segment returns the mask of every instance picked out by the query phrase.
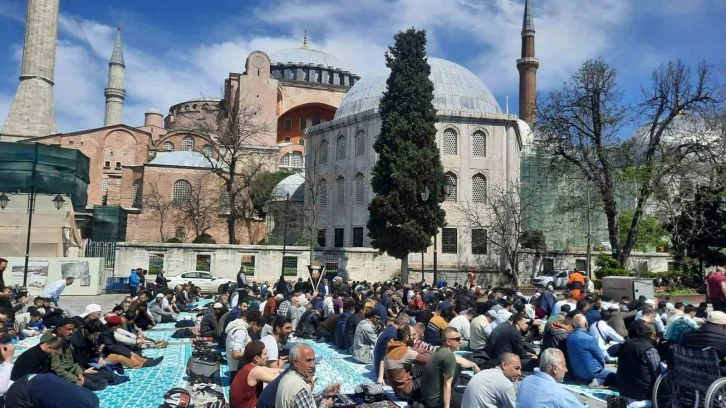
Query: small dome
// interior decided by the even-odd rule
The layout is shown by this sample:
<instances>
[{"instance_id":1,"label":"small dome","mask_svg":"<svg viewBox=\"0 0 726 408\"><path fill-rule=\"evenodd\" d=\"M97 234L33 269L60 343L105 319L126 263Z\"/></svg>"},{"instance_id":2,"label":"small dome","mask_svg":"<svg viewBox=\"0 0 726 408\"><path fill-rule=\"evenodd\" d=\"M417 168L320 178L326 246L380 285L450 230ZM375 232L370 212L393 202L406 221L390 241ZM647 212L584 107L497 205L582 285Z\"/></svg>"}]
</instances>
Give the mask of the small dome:
<instances>
[{"instance_id":1,"label":"small dome","mask_svg":"<svg viewBox=\"0 0 726 408\"><path fill-rule=\"evenodd\" d=\"M678 144L688 144L711 143L719 139L719 135L714 129L714 124L705 119L701 116L687 113L682 113L677 115L663 133L661 137L661 144L664 146L669 145L674 146ZM647 125L634 131L629 140L634 144L636 153L643 154L647 151L650 139L650 129Z\"/></svg>"},{"instance_id":2,"label":"small dome","mask_svg":"<svg viewBox=\"0 0 726 408\"><path fill-rule=\"evenodd\" d=\"M322 65L326 67L331 67L342 69L342 66L340 62L335 56L321 51L305 48L292 48L288 49L284 49L271 54L270 57L272 64L289 63L298 64L298 63L318 65Z\"/></svg>"},{"instance_id":3,"label":"small dome","mask_svg":"<svg viewBox=\"0 0 726 408\"><path fill-rule=\"evenodd\" d=\"M293 174L280 181L273 189L271 195L273 201L284 201L289 193L290 201L300 202L304 201L304 187L305 179L303 175L299 174Z\"/></svg>"},{"instance_id":4,"label":"small dome","mask_svg":"<svg viewBox=\"0 0 726 408\"><path fill-rule=\"evenodd\" d=\"M460 65L450 61L429 56L428 61L431 68L429 79L434 83L434 98L433 103L437 111L451 111L501 114L502 112L494 96L485 84L469 70ZM391 71L387 68L364 77L351 88L342 102L335 114L335 119L353 115L377 107L384 92L388 88L386 83Z\"/></svg>"},{"instance_id":5,"label":"small dome","mask_svg":"<svg viewBox=\"0 0 726 408\"><path fill-rule=\"evenodd\" d=\"M530 126L524 121L520 119L516 119L518 124L523 145L526 146L532 145L534 141L534 134Z\"/></svg>"},{"instance_id":6,"label":"small dome","mask_svg":"<svg viewBox=\"0 0 726 408\"><path fill-rule=\"evenodd\" d=\"M202 168L219 168L223 167L220 163L213 159L205 157L204 155L198 152L186 151L180 151L176 152L172 152L160 154L148 163L148 164L167 166L178 166Z\"/></svg>"}]
</instances>

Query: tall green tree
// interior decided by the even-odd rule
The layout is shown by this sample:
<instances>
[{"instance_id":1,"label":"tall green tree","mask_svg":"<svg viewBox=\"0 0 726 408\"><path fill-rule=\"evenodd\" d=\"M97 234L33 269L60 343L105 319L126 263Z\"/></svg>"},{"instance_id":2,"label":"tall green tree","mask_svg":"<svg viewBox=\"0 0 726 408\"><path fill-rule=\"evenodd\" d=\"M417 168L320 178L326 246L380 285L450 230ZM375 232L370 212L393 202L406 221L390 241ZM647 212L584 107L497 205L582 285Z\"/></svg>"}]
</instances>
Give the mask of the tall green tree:
<instances>
[{"instance_id":1,"label":"tall green tree","mask_svg":"<svg viewBox=\"0 0 726 408\"><path fill-rule=\"evenodd\" d=\"M423 251L428 247L435 232L434 214L437 218L438 228L445 225L445 213L438 204L445 198L442 183L434 183L434 180L443 180L443 172L439 152L435 139L436 110L433 105L433 84L429 79L431 69L426 58L426 33L413 28L395 35L395 43L386 54L386 63L391 71L379 107L379 113L382 120L381 131L374 144L374 148L379 157L373 169L372 186L375 196L369 206L370 217L367 225L372 246L402 261L401 278L406 281L408 269L407 258L409 254ZM420 194L427 186L432 193L435 184L438 191L436 204L430 197L429 202L423 202Z\"/></svg>"}]
</instances>

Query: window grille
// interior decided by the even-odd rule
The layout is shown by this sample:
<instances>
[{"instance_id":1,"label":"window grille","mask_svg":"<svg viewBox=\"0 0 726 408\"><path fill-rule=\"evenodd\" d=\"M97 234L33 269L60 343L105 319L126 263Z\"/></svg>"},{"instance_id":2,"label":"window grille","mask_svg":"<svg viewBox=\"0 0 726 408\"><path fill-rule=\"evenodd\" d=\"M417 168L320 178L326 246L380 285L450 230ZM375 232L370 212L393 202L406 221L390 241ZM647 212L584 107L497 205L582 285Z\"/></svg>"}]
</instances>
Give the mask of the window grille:
<instances>
[{"instance_id":1,"label":"window grille","mask_svg":"<svg viewBox=\"0 0 726 408\"><path fill-rule=\"evenodd\" d=\"M297 276L298 258L293 256L284 256L283 259L283 276Z\"/></svg>"},{"instance_id":2,"label":"window grille","mask_svg":"<svg viewBox=\"0 0 726 408\"><path fill-rule=\"evenodd\" d=\"M355 193L356 201L359 202L363 202L364 200L365 181L362 173L357 173L355 177Z\"/></svg>"},{"instance_id":3,"label":"window grille","mask_svg":"<svg viewBox=\"0 0 726 408\"><path fill-rule=\"evenodd\" d=\"M481 203L486 202L487 196L487 185L486 180L484 176L480 174L476 174L472 179L472 201Z\"/></svg>"},{"instance_id":4,"label":"window grille","mask_svg":"<svg viewBox=\"0 0 726 408\"><path fill-rule=\"evenodd\" d=\"M109 180L108 178L104 178L102 181L102 190L103 192L107 192L109 189Z\"/></svg>"},{"instance_id":5,"label":"window grille","mask_svg":"<svg viewBox=\"0 0 726 408\"><path fill-rule=\"evenodd\" d=\"M317 152L318 156L318 164L326 164L328 160L328 142L324 140L320 143L319 151Z\"/></svg>"},{"instance_id":6,"label":"window grille","mask_svg":"<svg viewBox=\"0 0 726 408\"><path fill-rule=\"evenodd\" d=\"M137 208L141 208L142 203L143 191L143 181L139 180L136 180L133 184L132 189L133 203L133 207Z\"/></svg>"},{"instance_id":7,"label":"window grille","mask_svg":"<svg viewBox=\"0 0 726 408\"><path fill-rule=\"evenodd\" d=\"M457 254L457 228L442 228L442 253Z\"/></svg>"},{"instance_id":8,"label":"window grille","mask_svg":"<svg viewBox=\"0 0 726 408\"><path fill-rule=\"evenodd\" d=\"M356 133L355 140L355 157L359 156L364 155L365 151L365 133L362 131L360 131Z\"/></svg>"},{"instance_id":9,"label":"window grille","mask_svg":"<svg viewBox=\"0 0 726 408\"><path fill-rule=\"evenodd\" d=\"M363 233L364 229L363 227L354 227L353 230L353 247L362 247L363 245L363 241L364 237Z\"/></svg>"},{"instance_id":10,"label":"window grille","mask_svg":"<svg viewBox=\"0 0 726 408\"><path fill-rule=\"evenodd\" d=\"M164 260L164 254L149 254L149 267L148 271L150 275L156 275L163 270Z\"/></svg>"},{"instance_id":11,"label":"window grille","mask_svg":"<svg viewBox=\"0 0 726 408\"><path fill-rule=\"evenodd\" d=\"M344 228L335 228L334 231L334 246L339 248L344 246Z\"/></svg>"},{"instance_id":12,"label":"window grille","mask_svg":"<svg viewBox=\"0 0 726 408\"><path fill-rule=\"evenodd\" d=\"M290 153L286 154L280 159L280 166L282 166L286 167L290 166Z\"/></svg>"},{"instance_id":13,"label":"window grille","mask_svg":"<svg viewBox=\"0 0 726 408\"><path fill-rule=\"evenodd\" d=\"M195 142L194 138L190 136L187 136L183 138L182 146L182 150L185 151L193 151L195 147Z\"/></svg>"},{"instance_id":14,"label":"window grille","mask_svg":"<svg viewBox=\"0 0 726 408\"><path fill-rule=\"evenodd\" d=\"M338 269L339 259L337 254L328 254L326 255L325 256L325 273L328 274L336 274L338 273Z\"/></svg>"},{"instance_id":15,"label":"window grille","mask_svg":"<svg viewBox=\"0 0 726 408\"><path fill-rule=\"evenodd\" d=\"M321 209L325 209L327 206L327 182L325 179L321 179L319 183L317 195L318 195L317 200Z\"/></svg>"},{"instance_id":16,"label":"window grille","mask_svg":"<svg viewBox=\"0 0 726 408\"><path fill-rule=\"evenodd\" d=\"M172 142L168 141L167 141L163 143L163 148L166 150L170 151L174 151L174 146Z\"/></svg>"},{"instance_id":17,"label":"window grille","mask_svg":"<svg viewBox=\"0 0 726 408\"><path fill-rule=\"evenodd\" d=\"M483 255L487 254L487 231L484 229L472 229L471 253L475 255Z\"/></svg>"},{"instance_id":18,"label":"window grille","mask_svg":"<svg viewBox=\"0 0 726 408\"><path fill-rule=\"evenodd\" d=\"M341 176L339 176L336 180L336 200L337 204L341 205L345 204L345 178Z\"/></svg>"},{"instance_id":19,"label":"window grille","mask_svg":"<svg viewBox=\"0 0 726 408\"><path fill-rule=\"evenodd\" d=\"M456 176L452 173L446 173L444 177L445 177L446 181L453 184L453 186L450 193L446 195L445 200L446 201L452 202L456 202L457 200L457 187L458 189Z\"/></svg>"},{"instance_id":20,"label":"window grille","mask_svg":"<svg viewBox=\"0 0 726 408\"><path fill-rule=\"evenodd\" d=\"M442 153L445 155L457 155L457 135L454 130L449 128L444 131L443 136L443 146Z\"/></svg>"},{"instance_id":21,"label":"window grille","mask_svg":"<svg viewBox=\"0 0 726 408\"><path fill-rule=\"evenodd\" d=\"M486 136L484 132L480 131L476 131L472 136L472 155L479 157L486 157Z\"/></svg>"},{"instance_id":22,"label":"window grille","mask_svg":"<svg viewBox=\"0 0 726 408\"><path fill-rule=\"evenodd\" d=\"M208 144L204 146L202 150L203 155L207 158L212 158L214 154L214 147Z\"/></svg>"},{"instance_id":23,"label":"window grille","mask_svg":"<svg viewBox=\"0 0 726 408\"><path fill-rule=\"evenodd\" d=\"M246 267L245 268L245 275L248 276L254 276L255 266L255 256L253 255L242 255L241 264Z\"/></svg>"},{"instance_id":24,"label":"window grille","mask_svg":"<svg viewBox=\"0 0 726 408\"><path fill-rule=\"evenodd\" d=\"M179 180L174 183L173 190L173 202L178 205L182 205L186 204L190 201L191 197L191 185L188 181L184 180Z\"/></svg>"},{"instance_id":25,"label":"window grille","mask_svg":"<svg viewBox=\"0 0 726 408\"><path fill-rule=\"evenodd\" d=\"M226 214L230 212L230 199L225 185L223 185L220 190L220 212L224 214Z\"/></svg>"},{"instance_id":26,"label":"window grille","mask_svg":"<svg viewBox=\"0 0 726 408\"><path fill-rule=\"evenodd\" d=\"M336 160L344 160L346 157L346 137L342 135L341 135L337 138L336 145Z\"/></svg>"},{"instance_id":27,"label":"window grille","mask_svg":"<svg viewBox=\"0 0 726 408\"><path fill-rule=\"evenodd\" d=\"M303 156L301 152L296 151L291 153L290 161L290 165L293 167L302 167L304 166L303 161Z\"/></svg>"}]
</instances>

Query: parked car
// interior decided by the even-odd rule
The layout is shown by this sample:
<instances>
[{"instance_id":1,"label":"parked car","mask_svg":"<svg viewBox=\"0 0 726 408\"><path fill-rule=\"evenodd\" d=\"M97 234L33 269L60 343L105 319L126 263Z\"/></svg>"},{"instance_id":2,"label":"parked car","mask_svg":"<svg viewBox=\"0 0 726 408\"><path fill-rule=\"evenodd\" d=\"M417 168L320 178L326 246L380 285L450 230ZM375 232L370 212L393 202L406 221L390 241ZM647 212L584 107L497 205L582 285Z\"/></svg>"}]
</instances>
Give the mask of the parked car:
<instances>
[{"instance_id":1,"label":"parked car","mask_svg":"<svg viewBox=\"0 0 726 408\"><path fill-rule=\"evenodd\" d=\"M199 286L202 292L211 293L225 293L232 280L224 278L219 278L206 271L188 271L173 276L167 277L167 285L169 289L174 289L177 285L187 283L191 281L194 285Z\"/></svg>"},{"instance_id":2,"label":"parked car","mask_svg":"<svg viewBox=\"0 0 726 408\"><path fill-rule=\"evenodd\" d=\"M571 271L563 269L559 270L556 270L545 272L541 275L537 276L533 279L533 286L538 287L544 288L550 286L557 289L565 288L568 282L569 275Z\"/></svg>"}]
</instances>

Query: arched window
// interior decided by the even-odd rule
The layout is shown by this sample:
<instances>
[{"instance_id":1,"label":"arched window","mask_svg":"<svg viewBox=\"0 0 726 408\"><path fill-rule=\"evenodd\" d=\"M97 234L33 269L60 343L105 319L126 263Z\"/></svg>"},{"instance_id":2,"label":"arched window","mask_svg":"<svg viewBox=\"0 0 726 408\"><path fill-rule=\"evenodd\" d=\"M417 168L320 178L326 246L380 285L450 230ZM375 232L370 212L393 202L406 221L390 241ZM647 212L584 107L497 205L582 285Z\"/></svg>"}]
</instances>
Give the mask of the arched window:
<instances>
[{"instance_id":1,"label":"arched window","mask_svg":"<svg viewBox=\"0 0 726 408\"><path fill-rule=\"evenodd\" d=\"M327 164L328 158L328 143L326 140L322 140L320 144L319 149L317 153L318 157L318 164Z\"/></svg>"},{"instance_id":2,"label":"arched window","mask_svg":"<svg viewBox=\"0 0 726 408\"><path fill-rule=\"evenodd\" d=\"M168 151L174 151L174 146L172 142L171 141L167 141L163 143L163 149L167 150Z\"/></svg>"},{"instance_id":3,"label":"arched window","mask_svg":"<svg viewBox=\"0 0 726 408\"><path fill-rule=\"evenodd\" d=\"M486 157L486 134L482 131L475 131L472 136L472 155L478 157Z\"/></svg>"},{"instance_id":4,"label":"arched window","mask_svg":"<svg viewBox=\"0 0 726 408\"><path fill-rule=\"evenodd\" d=\"M102 190L103 192L107 192L109 189L109 178L107 177L102 180Z\"/></svg>"},{"instance_id":5,"label":"arched window","mask_svg":"<svg viewBox=\"0 0 726 408\"><path fill-rule=\"evenodd\" d=\"M284 121L284 129L287 130L292 130L292 119L290 118L286 118Z\"/></svg>"},{"instance_id":6,"label":"arched window","mask_svg":"<svg viewBox=\"0 0 726 408\"><path fill-rule=\"evenodd\" d=\"M457 155L457 135L455 129L448 128L444 131L443 135L442 154L445 155Z\"/></svg>"},{"instance_id":7,"label":"arched window","mask_svg":"<svg viewBox=\"0 0 726 408\"><path fill-rule=\"evenodd\" d=\"M143 190L143 180L135 180L132 186L133 207L137 208L141 208L142 204Z\"/></svg>"},{"instance_id":8,"label":"arched window","mask_svg":"<svg viewBox=\"0 0 726 408\"><path fill-rule=\"evenodd\" d=\"M304 165L303 157L302 152L296 151L290 153L290 165L293 167L303 167Z\"/></svg>"},{"instance_id":9,"label":"arched window","mask_svg":"<svg viewBox=\"0 0 726 408\"><path fill-rule=\"evenodd\" d=\"M190 201L191 197L191 185L188 181L184 180L179 180L174 183L173 190L173 202L178 205L182 205L186 204Z\"/></svg>"},{"instance_id":10,"label":"arched window","mask_svg":"<svg viewBox=\"0 0 726 408\"><path fill-rule=\"evenodd\" d=\"M346 157L346 137L343 135L341 135L337 138L336 143L336 160L344 160Z\"/></svg>"},{"instance_id":11,"label":"arched window","mask_svg":"<svg viewBox=\"0 0 726 408\"><path fill-rule=\"evenodd\" d=\"M183 138L182 147L182 151L194 151L195 145L195 141L193 137L191 136L186 136Z\"/></svg>"},{"instance_id":12,"label":"arched window","mask_svg":"<svg viewBox=\"0 0 726 408\"><path fill-rule=\"evenodd\" d=\"M282 166L286 167L290 166L290 153L286 154L280 159L280 166Z\"/></svg>"},{"instance_id":13,"label":"arched window","mask_svg":"<svg viewBox=\"0 0 726 408\"><path fill-rule=\"evenodd\" d=\"M449 172L444 175L445 178L447 182L449 182L453 184L453 188L452 188L450 193L446 195L445 200L446 201L452 202L456 202L457 200L457 176L453 173Z\"/></svg>"},{"instance_id":14,"label":"arched window","mask_svg":"<svg viewBox=\"0 0 726 408\"><path fill-rule=\"evenodd\" d=\"M303 138L299 138L298 144L301 146L304 146L305 144L305 139Z\"/></svg>"},{"instance_id":15,"label":"arched window","mask_svg":"<svg viewBox=\"0 0 726 408\"><path fill-rule=\"evenodd\" d=\"M207 144L203 147L202 151L203 155L207 158L212 158L214 154L214 149L212 145L208 144Z\"/></svg>"},{"instance_id":16,"label":"arched window","mask_svg":"<svg viewBox=\"0 0 726 408\"><path fill-rule=\"evenodd\" d=\"M327 206L327 182L325 179L321 179L318 185L317 192L317 200L319 204L320 208L325 209Z\"/></svg>"},{"instance_id":17,"label":"arched window","mask_svg":"<svg viewBox=\"0 0 726 408\"><path fill-rule=\"evenodd\" d=\"M339 176L336 180L336 204L341 205L345 204L345 179L343 176Z\"/></svg>"},{"instance_id":18,"label":"arched window","mask_svg":"<svg viewBox=\"0 0 726 408\"><path fill-rule=\"evenodd\" d=\"M355 156L357 157L363 155L365 152L365 133L361 130L356 133L355 138Z\"/></svg>"},{"instance_id":19,"label":"arched window","mask_svg":"<svg viewBox=\"0 0 726 408\"><path fill-rule=\"evenodd\" d=\"M289 137L285 137L284 139L284 143L289 143L291 142L291 138Z\"/></svg>"},{"instance_id":20,"label":"arched window","mask_svg":"<svg viewBox=\"0 0 726 408\"><path fill-rule=\"evenodd\" d=\"M354 178L355 182L355 194L356 202L363 202L364 200L365 182L364 177L362 173L357 173Z\"/></svg>"},{"instance_id":21,"label":"arched window","mask_svg":"<svg viewBox=\"0 0 726 408\"><path fill-rule=\"evenodd\" d=\"M472 201L482 203L486 202L487 196L487 185L486 178L481 174L477 174L472 177Z\"/></svg>"}]
</instances>

